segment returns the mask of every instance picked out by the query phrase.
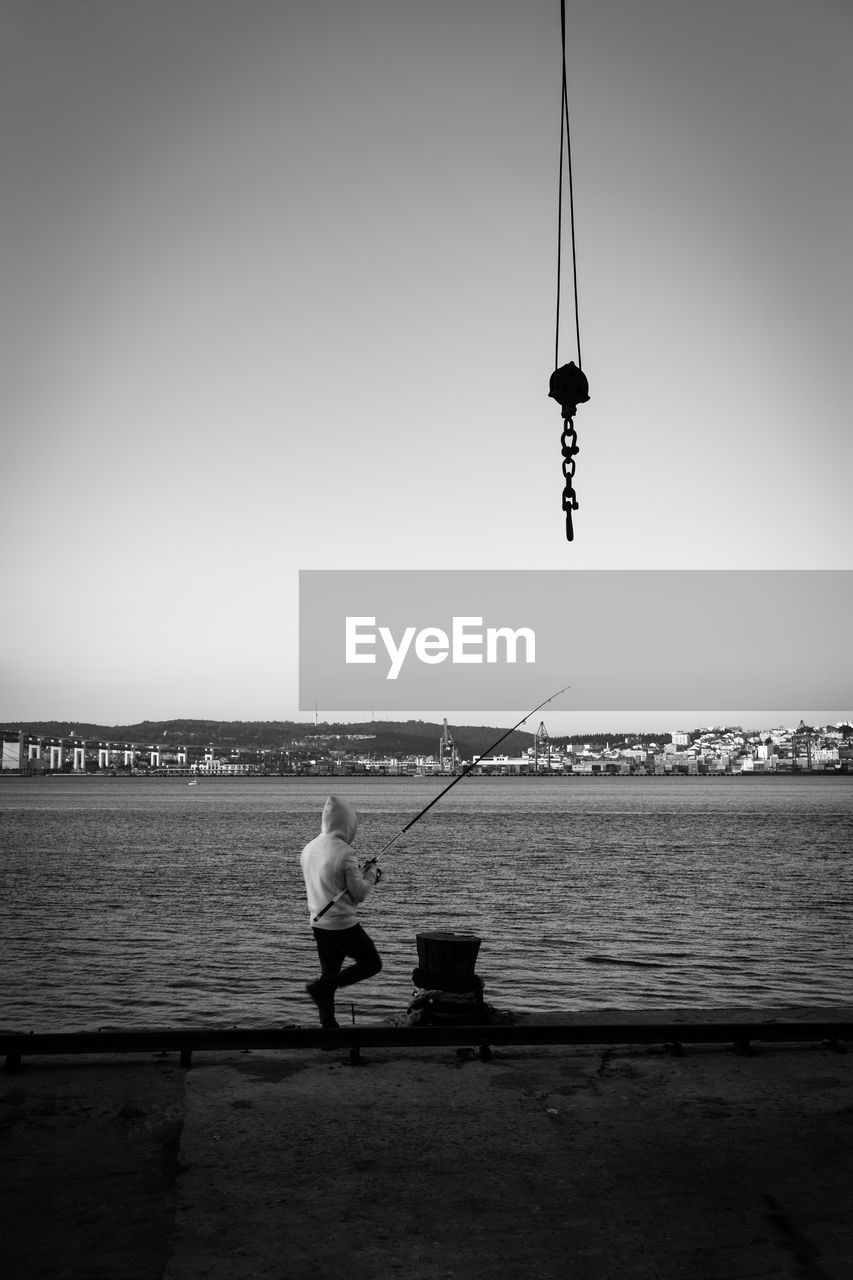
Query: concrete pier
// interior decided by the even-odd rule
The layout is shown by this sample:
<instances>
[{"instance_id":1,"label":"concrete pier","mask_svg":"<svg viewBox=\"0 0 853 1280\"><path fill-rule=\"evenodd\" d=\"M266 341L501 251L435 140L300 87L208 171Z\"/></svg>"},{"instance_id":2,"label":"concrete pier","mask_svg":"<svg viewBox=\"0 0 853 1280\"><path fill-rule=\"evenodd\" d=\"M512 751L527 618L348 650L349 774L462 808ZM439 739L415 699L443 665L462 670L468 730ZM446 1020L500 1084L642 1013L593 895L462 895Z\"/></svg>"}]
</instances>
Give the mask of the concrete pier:
<instances>
[{"instance_id":1,"label":"concrete pier","mask_svg":"<svg viewBox=\"0 0 853 1280\"><path fill-rule=\"evenodd\" d=\"M730 1042L689 1043L677 1050L657 1043L497 1043L486 1061L473 1045L375 1045L353 1060L347 1048L223 1049L194 1055L192 1071L181 1070L174 1055L27 1059L1 1082L6 1151L0 1174L9 1273L32 1279L162 1276L167 1280L327 1280L345 1274L355 1280L381 1280L398 1275L423 1280L525 1280L532 1275L561 1280L716 1280L755 1277L846 1280L853 1272L849 1190L853 1176L853 1060L841 1040L757 1041L746 1054ZM600 1027L640 1025L637 1015L607 1010L597 1018ZM820 1022L824 1011L779 1010L780 1023ZM744 1011L710 1011L702 1023L738 1021ZM835 1019L849 1025L849 1009Z\"/></svg>"}]
</instances>

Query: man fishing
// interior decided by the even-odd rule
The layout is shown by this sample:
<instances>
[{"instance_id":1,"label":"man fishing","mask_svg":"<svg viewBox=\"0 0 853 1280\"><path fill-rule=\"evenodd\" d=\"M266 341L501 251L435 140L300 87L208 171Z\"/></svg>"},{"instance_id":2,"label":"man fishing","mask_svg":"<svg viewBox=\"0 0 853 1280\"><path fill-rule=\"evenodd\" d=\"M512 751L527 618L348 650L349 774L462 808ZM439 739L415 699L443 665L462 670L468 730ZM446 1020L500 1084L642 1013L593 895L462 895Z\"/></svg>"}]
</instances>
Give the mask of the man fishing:
<instances>
[{"instance_id":1,"label":"man fishing","mask_svg":"<svg viewBox=\"0 0 853 1280\"><path fill-rule=\"evenodd\" d=\"M304 847L300 858L311 922L321 968L321 978L306 984L306 991L318 1009L322 1028L336 1028L335 991L376 975L382 969L382 961L372 940L357 920L357 904L363 901L383 874L373 858L360 870L352 845L358 828L358 814L335 795L329 795L322 811L321 834ZM342 969L345 958L353 959L354 963Z\"/></svg>"}]
</instances>

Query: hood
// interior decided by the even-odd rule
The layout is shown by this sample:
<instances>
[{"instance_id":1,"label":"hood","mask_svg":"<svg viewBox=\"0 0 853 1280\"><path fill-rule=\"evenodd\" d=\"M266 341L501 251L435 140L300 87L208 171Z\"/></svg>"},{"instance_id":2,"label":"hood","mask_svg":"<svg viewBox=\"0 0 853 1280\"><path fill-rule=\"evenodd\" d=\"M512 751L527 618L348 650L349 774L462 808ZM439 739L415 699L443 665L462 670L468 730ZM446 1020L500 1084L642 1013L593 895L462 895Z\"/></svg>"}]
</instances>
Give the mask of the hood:
<instances>
[{"instance_id":1,"label":"hood","mask_svg":"<svg viewBox=\"0 0 853 1280\"><path fill-rule=\"evenodd\" d=\"M336 796L331 795L327 798L322 812L321 827L321 833L338 836L348 844L352 843L358 828L358 816L356 811Z\"/></svg>"}]
</instances>

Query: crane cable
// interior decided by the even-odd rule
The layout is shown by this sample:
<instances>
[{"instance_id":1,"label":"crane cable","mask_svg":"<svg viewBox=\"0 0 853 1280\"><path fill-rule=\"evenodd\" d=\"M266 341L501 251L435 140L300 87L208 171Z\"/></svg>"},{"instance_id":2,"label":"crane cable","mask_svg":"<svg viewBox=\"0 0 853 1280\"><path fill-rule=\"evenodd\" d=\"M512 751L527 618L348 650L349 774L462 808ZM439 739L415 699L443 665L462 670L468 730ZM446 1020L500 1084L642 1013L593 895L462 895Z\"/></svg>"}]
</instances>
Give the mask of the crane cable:
<instances>
[{"instance_id":1,"label":"crane cable","mask_svg":"<svg viewBox=\"0 0 853 1280\"><path fill-rule=\"evenodd\" d=\"M566 522L566 535L568 542L574 539L572 515L579 505L574 488L574 478L579 447L573 419L578 404L588 400L588 382L582 371L577 275L577 266L570 119L568 110L565 0L561 0L561 35L562 69L560 141L558 197L557 273L554 371L550 381L549 395L561 404L563 427L561 438L562 466L564 482L562 504ZM562 276L564 154L567 172L577 359L577 366L573 361L559 368L560 319Z\"/></svg>"},{"instance_id":2,"label":"crane cable","mask_svg":"<svg viewBox=\"0 0 853 1280\"><path fill-rule=\"evenodd\" d=\"M565 0L561 0L561 39L562 73L560 141L558 193L557 270L555 341L554 370L559 366L560 309L561 303L564 166L564 154L566 158L568 187L574 303L578 369L582 369L577 277L576 247L571 139L567 86L566 34Z\"/></svg>"}]
</instances>

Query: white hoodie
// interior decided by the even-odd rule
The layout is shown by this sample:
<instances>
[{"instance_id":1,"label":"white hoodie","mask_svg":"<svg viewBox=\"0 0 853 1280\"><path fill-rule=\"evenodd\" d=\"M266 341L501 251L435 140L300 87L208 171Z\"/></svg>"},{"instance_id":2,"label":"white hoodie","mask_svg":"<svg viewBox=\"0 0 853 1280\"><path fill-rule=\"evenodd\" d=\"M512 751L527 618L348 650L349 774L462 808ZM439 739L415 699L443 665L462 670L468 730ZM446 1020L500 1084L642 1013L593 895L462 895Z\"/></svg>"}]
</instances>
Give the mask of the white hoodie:
<instances>
[{"instance_id":1,"label":"white hoodie","mask_svg":"<svg viewBox=\"0 0 853 1280\"><path fill-rule=\"evenodd\" d=\"M355 837L358 825L358 814L335 795L330 795L324 805L321 822L321 834L304 847L300 857L312 926L331 930L340 930L352 927L357 923L356 904L365 899L376 881L376 863L362 875L351 843ZM348 890L318 922L316 916L344 887Z\"/></svg>"}]
</instances>

